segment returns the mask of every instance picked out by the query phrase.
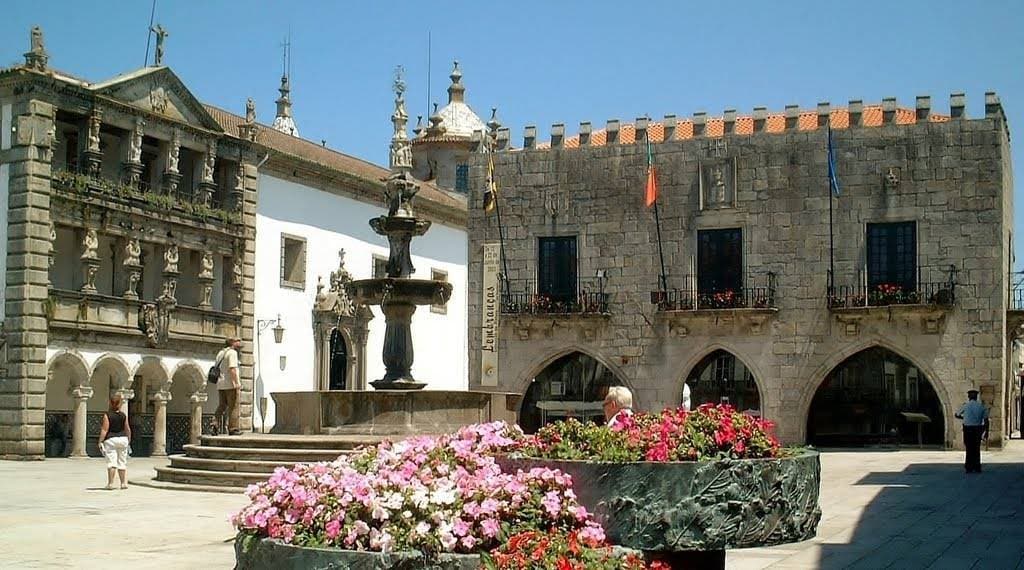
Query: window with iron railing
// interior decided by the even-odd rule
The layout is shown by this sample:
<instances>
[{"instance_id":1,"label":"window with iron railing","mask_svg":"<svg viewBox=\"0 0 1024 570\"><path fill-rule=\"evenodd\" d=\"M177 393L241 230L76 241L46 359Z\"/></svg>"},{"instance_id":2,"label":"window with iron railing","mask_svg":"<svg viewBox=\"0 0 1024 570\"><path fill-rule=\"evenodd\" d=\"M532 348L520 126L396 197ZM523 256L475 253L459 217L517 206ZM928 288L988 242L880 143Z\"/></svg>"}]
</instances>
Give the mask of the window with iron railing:
<instances>
[{"instance_id":1,"label":"window with iron railing","mask_svg":"<svg viewBox=\"0 0 1024 570\"><path fill-rule=\"evenodd\" d=\"M699 287L694 287L694 283L699 283L699 277L683 276L684 288L657 290L651 292L651 301L659 311L683 311L733 309L776 309L776 281L774 273L768 272L762 275L757 275L746 278L736 278L736 282L749 283L746 287L703 290ZM669 279L670 284L675 280Z\"/></svg>"},{"instance_id":2,"label":"window with iron railing","mask_svg":"<svg viewBox=\"0 0 1024 570\"><path fill-rule=\"evenodd\" d=\"M553 295L538 288L537 283L532 280L506 280L503 284L501 300L502 304L501 311L506 314L584 314L599 315L608 313L610 295L604 290L606 280L600 278L592 280L572 283L571 293L567 293L563 290L559 290L559 294Z\"/></svg>"},{"instance_id":3,"label":"window with iron railing","mask_svg":"<svg viewBox=\"0 0 1024 570\"><path fill-rule=\"evenodd\" d=\"M917 282L916 259L916 222L882 223L872 223L867 225L866 236L867 267L867 287L873 290L883 286L900 289L904 291L915 291Z\"/></svg>"},{"instance_id":4,"label":"window with iron railing","mask_svg":"<svg viewBox=\"0 0 1024 570\"><path fill-rule=\"evenodd\" d=\"M891 276L900 278L889 281L881 281L876 278L872 279L870 264L859 275L845 280L828 278L828 282L833 284L827 288L827 304L830 309L842 309L864 307L879 307L899 305L918 305L951 306L955 303L958 271L955 265L948 265L916 267L914 276L908 279L904 273Z\"/></svg>"},{"instance_id":5,"label":"window with iron railing","mask_svg":"<svg viewBox=\"0 0 1024 570\"><path fill-rule=\"evenodd\" d=\"M567 303L572 301L577 292L577 238L573 236L560 236L556 237L541 237L538 241L538 266L537 293L545 296L555 302Z\"/></svg>"}]
</instances>

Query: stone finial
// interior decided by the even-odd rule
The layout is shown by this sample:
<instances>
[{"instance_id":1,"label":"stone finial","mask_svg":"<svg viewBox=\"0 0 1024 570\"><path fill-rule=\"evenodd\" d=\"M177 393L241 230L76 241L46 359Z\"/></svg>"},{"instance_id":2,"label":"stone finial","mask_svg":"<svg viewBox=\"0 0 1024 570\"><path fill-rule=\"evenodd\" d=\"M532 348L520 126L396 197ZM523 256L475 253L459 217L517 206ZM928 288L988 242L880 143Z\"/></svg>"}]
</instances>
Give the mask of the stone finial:
<instances>
[{"instance_id":1,"label":"stone finial","mask_svg":"<svg viewBox=\"0 0 1024 570\"><path fill-rule=\"evenodd\" d=\"M702 136L705 134L706 120L706 112L702 111L697 111L692 115L693 133L694 137Z\"/></svg>"},{"instance_id":2,"label":"stone finial","mask_svg":"<svg viewBox=\"0 0 1024 570\"><path fill-rule=\"evenodd\" d=\"M930 119L931 113L931 96L916 96L916 110L915 115L917 121L926 122Z\"/></svg>"},{"instance_id":3,"label":"stone finial","mask_svg":"<svg viewBox=\"0 0 1024 570\"><path fill-rule=\"evenodd\" d=\"M827 101L817 103L817 124L818 128L826 127L830 126L831 104Z\"/></svg>"},{"instance_id":4,"label":"stone finial","mask_svg":"<svg viewBox=\"0 0 1024 570\"><path fill-rule=\"evenodd\" d=\"M423 115L417 115L417 122L413 130L414 135L419 138L423 132L424 128L422 122Z\"/></svg>"},{"instance_id":5,"label":"stone finial","mask_svg":"<svg viewBox=\"0 0 1024 570\"><path fill-rule=\"evenodd\" d=\"M492 111L490 119L486 124L487 130L488 143L493 148L497 148L497 141L499 129L501 128L501 123L497 116L497 108L492 106Z\"/></svg>"},{"instance_id":6,"label":"stone finial","mask_svg":"<svg viewBox=\"0 0 1024 570\"><path fill-rule=\"evenodd\" d=\"M646 144L649 125L650 121L648 117L637 117L634 124L635 131L634 142L637 144Z\"/></svg>"},{"instance_id":7,"label":"stone finial","mask_svg":"<svg viewBox=\"0 0 1024 570\"><path fill-rule=\"evenodd\" d=\"M1005 118L1004 113L999 96L994 92L985 92L985 118Z\"/></svg>"},{"instance_id":8,"label":"stone finial","mask_svg":"<svg viewBox=\"0 0 1024 570\"><path fill-rule=\"evenodd\" d=\"M726 109L723 114L723 134L733 134L735 131L735 124L737 116L737 112L736 109Z\"/></svg>"},{"instance_id":9,"label":"stone finial","mask_svg":"<svg viewBox=\"0 0 1024 570\"><path fill-rule=\"evenodd\" d=\"M591 144L591 140L592 126L590 122L581 122L579 128L579 143L580 147L587 146Z\"/></svg>"},{"instance_id":10,"label":"stone finial","mask_svg":"<svg viewBox=\"0 0 1024 570\"><path fill-rule=\"evenodd\" d=\"M862 126L863 108L863 101L859 99L853 100L852 98L848 103L849 123L850 127L858 126Z\"/></svg>"},{"instance_id":11,"label":"stone finial","mask_svg":"<svg viewBox=\"0 0 1024 570\"><path fill-rule=\"evenodd\" d=\"M408 117L404 103L404 97L405 83L402 76L404 70L399 65L395 70L395 78L393 84L393 89L395 93L395 109L391 117L393 125L393 134L390 145L389 166L392 174L396 174L411 171L413 164L411 146L407 136L406 128Z\"/></svg>"},{"instance_id":12,"label":"stone finial","mask_svg":"<svg viewBox=\"0 0 1024 570\"><path fill-rule=\"evenodd\" d=\"M663 141L669 141L674 139L677 125L677 117L673 114L666 114L663 119L664 136Z\"/></svg>"},{"instance_id":13,"label":"stone finial","mask_svg":"<svg viewBox=\"0 0 1024 570\"><path fill-rule=\"evenodd\" d=\"M428 118L429 126L425 129L426 136L431 137L443 135L447 129L445 125L443 125L443 119L440 115L436 101L433 105L433 109L432 113Z\"/></svg>"},{"instance_id":14,"label":"stone finial","mask_svg":"<svg viewBox=\"0 0 1024 570\"><path fill-rule=\"evenodd\" d=\"M620 123L618 119L609 119L606 124L606 145L617 144L619 141L619 137Z\"/></svg>"},{"instance_id":15,"label":"stone finial","mask_svg":"<svg viewBox=\"0 0 1024 570\"><path fill-rule=\"evenodd\" d=\"M499 127L497 134L497 150L507 150L511 141L510 130L508 127Z\"/></svg>"},{"instance_id":16,"label":"stone finial","mask_svg":"<svg viewBox=\"0 0 1024 570\"><path fill-rule=\"evenodd\" d=\"M551 148L558 148L563 146L565 128L563 123L556 123L552 125L551 130L550 142Z\"/></svg>"},{"instance_id":17,"label":"stone finial","mask_svg":"<svg viewBox=\"0 0 1024 570\"><path fill-rule=\"evenodd\" d=\"M798 105L785 105L785 130L793 130L797 128L800 113Z\"/></svg>"},{"instance_id":18,"label":"stone finial","mask_svg":"<svg viewBox=\"0 0 1024 570\"><path fill-rule=\"evenodd\" d=\"M883 124L892 124L895 122L895 118L897 107L897 99L894 97L886 97L882 99Z\"/></svg>"},{"instance_id":19,"label":"stone finial","mask_svg":"<svg viewBox=\"0 0 1024 570\"><path fill-rule=\"evenodd\" d=\"M950 116L954 119L960 119L965 118L966 97L963 92L950 94Z\"/></svg>"},{"instance_id":20,"label":"stone finial","mask_svg":"<svg viewBox=\"0 0 1024 570\"><path fill-rule=\"evenodd\" d=\"M25 62L26 67L39 71L45 71L48 64L48 55L45 49L43 32L41 26L32 26L30 33L30 50L24 54Z\"/></svg>"},{"instance_id":21,"label":"stone finial","mask_svg":"<svg viewBox=\"0 0 1024 570\"><path fill-rule=\"evenodd\" d=\"M755 133L764 132L768 113L767 112L767 107L762 106L753 108L753 130Z\"/></svg>"},{"instance_id":22,"label":"stone finial","mask_svg":"<svg viewBox=\"0 0 1024 570\"><path fill-rule=\"evenodd\" d=\"M532 149L536 148L536 126L531 125L525 127L524 132L524 136L523 149Z\"/></svg>"},{"instance_id":23,"label":"stone finial","mask_svg":"<svg viewBox=\"0 0 1024 570\"><path fill-rule=\"evenodd\" d=\"M462 74L459 68L459 63L457 60L453 62L453 69L450 75L451 84L448 88L448 103L459 102L464 102L465 87L461 84Z\"/></svg>"}]
</instances>

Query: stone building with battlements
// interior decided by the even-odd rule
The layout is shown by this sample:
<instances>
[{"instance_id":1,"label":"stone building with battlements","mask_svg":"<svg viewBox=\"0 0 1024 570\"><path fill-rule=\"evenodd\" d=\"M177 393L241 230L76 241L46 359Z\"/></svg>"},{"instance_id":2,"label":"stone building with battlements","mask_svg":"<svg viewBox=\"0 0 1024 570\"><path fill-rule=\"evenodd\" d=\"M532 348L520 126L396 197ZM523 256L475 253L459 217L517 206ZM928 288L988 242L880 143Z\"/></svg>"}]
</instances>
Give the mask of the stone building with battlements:
<instances>
[{"instance_id":1,"label":"stone building with battlements","mask_svg":"<svg viewBox=\"0 0 1024 570\"><path fill-rule=\"evenodd\" d=\"M773 420L783 441L824 446L924 444L962 447L960 422L952 417L973 386L991 409L991 441L1000 443L1008 434L1010 344L1021 319L1009 302L1013 189L1008 126L997 95L985 95L984 116L968 117L964 94L951 95L948 107L937 113L926 96L907 109L891 98L874 105L852 100L842 109L823 102L810 111L789 105L782 113L756 107L750 116L727 109L722 116L608 121L602 130L584 122L572 137L558 124L542 142L535 127L526 127L521 148L512 148L509 130L494 125L473 137L480 143L472 165L469 225L470 388L521 393L520 423L528 430L557 417L600 417L602 395L609 384L630 386L640 410L679 405L686 383L694 403L725 402ZM489 214L481 207L488 184L487 147L492 147L498 211ZM649 139L658 188L657 213L645 205ZM829 189L828 126L832 129L838 196Z\"/></svg>"}]
</instances>

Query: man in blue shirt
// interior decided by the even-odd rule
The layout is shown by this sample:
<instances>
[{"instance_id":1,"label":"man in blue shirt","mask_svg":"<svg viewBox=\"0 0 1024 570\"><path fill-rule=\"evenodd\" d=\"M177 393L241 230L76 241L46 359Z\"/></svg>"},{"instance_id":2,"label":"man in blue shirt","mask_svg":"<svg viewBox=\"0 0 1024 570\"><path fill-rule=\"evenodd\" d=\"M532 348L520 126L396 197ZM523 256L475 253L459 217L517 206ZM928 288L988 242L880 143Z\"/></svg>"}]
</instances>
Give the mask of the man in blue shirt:
<instances>
[{"instance_id":1,"label":"man in blue shirt","mask_svg":"<svg viewBox=\"0 0 1024 570\"><path fill-rule=\"evenodd\" d=\"M978 390L968 390L968 400L954 416L963 421L963 434L966 451L965 468L967 473L981 473L980 450L981 439L987 430L989 410L978 400Z\"/></svg>"}]
</instances>

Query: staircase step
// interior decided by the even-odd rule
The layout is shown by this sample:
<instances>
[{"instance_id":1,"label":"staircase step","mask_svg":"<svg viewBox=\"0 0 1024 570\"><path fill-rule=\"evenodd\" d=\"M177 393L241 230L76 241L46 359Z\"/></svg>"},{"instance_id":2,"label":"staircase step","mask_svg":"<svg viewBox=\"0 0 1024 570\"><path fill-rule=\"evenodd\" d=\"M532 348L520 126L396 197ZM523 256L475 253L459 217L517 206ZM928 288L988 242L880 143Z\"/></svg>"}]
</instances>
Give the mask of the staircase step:
<instances>
[{"instance_id":1,"label":"staircase step","mask_svg":"<svg viewBox=\"0 0 1024 570\"><path fill-rule=\"evenodd\" d=\"M204 446L223 447L256 448L352 450L365 445L374 445L388 438L383 436L349 435L326 436L322 435L311 436L267 434L246 434L237 436L220 435L216 436L206 435L202 436L201 441Z\"/></svg>"},{"instance_id":2,"label":"staircase step","mask_svg":"<svg viewBox=\"0 0 1024 570\"><path fill-rule=\"evenodd\" d=\"M230 459L217 459L179 455L170 455L170 467L182 469L194 469L210 471L263 473L269 475L278 467L282 466L289 467L294 465L294 461L273 461Z\"/></svg>"},{"instance_id":3,"label":"staircase step","mask_svg":"<svg viewBox=\"0 0 1024 570\"><path fill-rule=\"evenodd\" d=\"M234 447L221 447L202 445L185 445L183 448L187 456L210 459L239 460L249 460L286 463L328 461L334 461L347 450L319 449L252 448Z\"/></svg>"},{"instance_id":4,"label":"staircase step","mask_svg":"<svg viewBox=\"0 0 1024 570\"><path fill-rule=\"evenodd\" d=\"M194 469L181 469L170 467L155 467L157 473L156 481L193 485L199 485L221 487L232 487L243 488L251 484L265 481L269 478L265 473L213 471Z\"/></svg>"}]
</instances>

